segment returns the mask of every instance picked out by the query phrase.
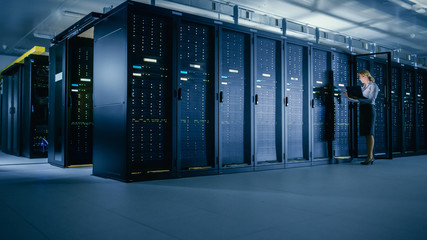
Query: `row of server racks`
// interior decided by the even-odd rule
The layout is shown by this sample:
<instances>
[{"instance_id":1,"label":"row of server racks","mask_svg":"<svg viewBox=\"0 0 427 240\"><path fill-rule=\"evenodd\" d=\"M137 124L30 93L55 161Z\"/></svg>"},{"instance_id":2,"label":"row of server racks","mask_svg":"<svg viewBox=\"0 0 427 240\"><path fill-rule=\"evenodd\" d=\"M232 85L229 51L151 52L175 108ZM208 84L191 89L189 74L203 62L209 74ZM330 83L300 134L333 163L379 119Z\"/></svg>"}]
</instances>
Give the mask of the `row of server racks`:
<instances>
[{"instance_id":1,"label":"row of server racks","mask_svg":"<svg viewBox=\"0 0 427 240\"><path fill-rule=\"evenodd\" d=\"M2 72L2 80L0 104L0 114L1 150L6 153L31 158L46 158L48 153L48 84L49 64L47 56L35 55L29 55L24 59L24 63L16 63Z\"/></svg>"},{"instance_id":2,"label":"row of server racks","mask_svg":"<svg viewBox=\"0 0 427 240\"><path fill-rule=\"evenodd\" d=\"M94 175L127 181L259 170L323 164L361 157L366 153L365 139L358 137L357 104L350 104L342 94L346 86L357 84L357 72L363 69L370 70L381 90L376 102L377 118L375 136L376 158L390 158L394 155L419 154L427 150L424 107L426 70L390 62L390 55L358 55L305 41L197 16L128 1L107 13L95 26L93 44L94 51L93 82L93 169Z\"/></svg>"}]
</instances>

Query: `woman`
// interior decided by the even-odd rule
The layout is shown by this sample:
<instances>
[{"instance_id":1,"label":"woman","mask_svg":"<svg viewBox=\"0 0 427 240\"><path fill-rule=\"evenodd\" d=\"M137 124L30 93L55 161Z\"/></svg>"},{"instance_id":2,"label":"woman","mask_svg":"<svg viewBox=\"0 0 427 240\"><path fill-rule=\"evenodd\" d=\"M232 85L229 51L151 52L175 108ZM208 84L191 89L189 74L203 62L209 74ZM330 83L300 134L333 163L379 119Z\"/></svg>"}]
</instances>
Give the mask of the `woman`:
<instances>
[{"instance_id":1,"label":"woman","mask_svg":"<svg viewBox=\"0 0 427 240\"><path fill-rule=\"evenodd\" d=\"M363 165L373 164L374 162L373 147L374 149L374 135L376 114L375 109L375 100L378 94L379 90L374 78L373 78L368 70L364 70L358 73L359 80L363 83L362 92L363 96L367 99L357 99L353 97L348 95L346 91L343 92L346 98L348 98L350 102L360 103L359 112L360 136L366 136L367 152L367 157L365 161L360 163Z\"/></svg>"}]
</instances>

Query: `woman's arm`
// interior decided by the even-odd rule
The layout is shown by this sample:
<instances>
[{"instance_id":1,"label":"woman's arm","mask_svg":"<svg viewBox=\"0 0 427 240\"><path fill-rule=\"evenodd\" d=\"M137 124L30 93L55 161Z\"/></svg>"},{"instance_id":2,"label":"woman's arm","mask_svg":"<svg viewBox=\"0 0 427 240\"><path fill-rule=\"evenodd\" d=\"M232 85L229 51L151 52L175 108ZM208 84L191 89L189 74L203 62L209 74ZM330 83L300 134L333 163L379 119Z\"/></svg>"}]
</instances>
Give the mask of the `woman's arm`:
<instances>
[{"instance_id":1,"label":"woman's arm","mask_svg":"<svg viewBox=\"0 0 427 240\"><path fill-rule=\"evenodd\" d=\"M367 98L365 99L359 99L360 102L366 104L374 104L375 102L375 100L378 94L379 90L378 86L375 84L370 84L364 92L363 90L363 96Z\"/></svg>"},{"instance_id":2,"label":"woman's arm","mask_svg":"<svg viewBox=\"0 0 427 240\"><path fill-rule=\"evenodd\" d=\"M343 93L347 99L351 102L353 102L358 103L359 101L357 99L349 97L348 93L345 91L343 91Z\"/></svg>"}]
</instances>

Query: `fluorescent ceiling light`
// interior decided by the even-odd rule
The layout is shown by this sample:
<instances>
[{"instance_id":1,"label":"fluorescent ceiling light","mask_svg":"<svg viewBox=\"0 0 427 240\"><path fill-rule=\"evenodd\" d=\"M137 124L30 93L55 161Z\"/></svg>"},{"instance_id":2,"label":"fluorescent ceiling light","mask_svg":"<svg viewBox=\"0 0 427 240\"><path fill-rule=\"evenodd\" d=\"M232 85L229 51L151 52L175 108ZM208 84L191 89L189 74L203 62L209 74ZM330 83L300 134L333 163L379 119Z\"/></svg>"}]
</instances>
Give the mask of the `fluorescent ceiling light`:
<instances>
[{"instance_id":1,"label":"fluorescent ceiling light","mask_svg":"<svg viewBox=\"0 0 427 240\"><path fill-rule=\"evenodd\" d=\"M64 10L63 13L64 16L74 17L77 18L81 18L87 15L82 13L66 10Z\"/></svg>"},{"instance_id":2,"label":"fluorescent ceiling light","mask_svg":"<svg viewBox=\"0 0 427 240\"><path fill-rule=\"evenodd\" d=\"M34 31L33 36L37 38L48 39L52 39L54 38L54 34L46 33L35 32Z\"/></svg>"}]
</instances>

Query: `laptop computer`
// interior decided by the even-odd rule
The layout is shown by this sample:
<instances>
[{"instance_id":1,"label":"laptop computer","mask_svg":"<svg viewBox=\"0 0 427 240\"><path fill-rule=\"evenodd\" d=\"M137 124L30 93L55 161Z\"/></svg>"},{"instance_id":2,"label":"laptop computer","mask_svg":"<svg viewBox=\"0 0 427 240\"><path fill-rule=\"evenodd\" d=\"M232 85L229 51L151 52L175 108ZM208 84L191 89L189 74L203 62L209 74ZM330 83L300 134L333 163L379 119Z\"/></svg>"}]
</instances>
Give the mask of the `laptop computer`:
<instances>
[{"instance_id":1,"label":"laptop computer","mask_svg":"<svg viewBox=\"0 0 427 240\"><path fill-rule=\"evenodd\" d=\"M349 96L350 97L355 97L359 99L366 99L368 98L364 97L360 86L347 86L347 88L346 86L347 92Z\"/></svg>"}]
</instances>

